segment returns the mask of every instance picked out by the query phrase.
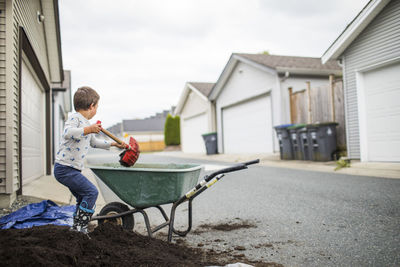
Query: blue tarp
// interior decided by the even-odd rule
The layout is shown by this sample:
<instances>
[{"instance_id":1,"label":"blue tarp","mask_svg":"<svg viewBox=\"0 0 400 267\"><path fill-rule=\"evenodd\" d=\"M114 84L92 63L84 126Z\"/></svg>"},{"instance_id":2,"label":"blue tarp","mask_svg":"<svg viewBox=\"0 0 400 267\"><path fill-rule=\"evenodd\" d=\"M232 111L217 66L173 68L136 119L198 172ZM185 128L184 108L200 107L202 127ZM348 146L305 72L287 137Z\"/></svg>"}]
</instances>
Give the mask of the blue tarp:
<instances>
[{"instance_id":1,"label":"blue tarp","mask_svg":"<svg viewBox=\"0 0 400 267\"><path fill-rule=\"evenodd\" d=\"M73 214L76 208L74 205L68 206L59 206L51 200L45 200L39 203L28 204L28 205L20 209L1 218L0 219L0 229L7 229L12 228L19 229L50 224L56 225L67 226L72 226L73 222Z\"/></svg>"}]
</instances>

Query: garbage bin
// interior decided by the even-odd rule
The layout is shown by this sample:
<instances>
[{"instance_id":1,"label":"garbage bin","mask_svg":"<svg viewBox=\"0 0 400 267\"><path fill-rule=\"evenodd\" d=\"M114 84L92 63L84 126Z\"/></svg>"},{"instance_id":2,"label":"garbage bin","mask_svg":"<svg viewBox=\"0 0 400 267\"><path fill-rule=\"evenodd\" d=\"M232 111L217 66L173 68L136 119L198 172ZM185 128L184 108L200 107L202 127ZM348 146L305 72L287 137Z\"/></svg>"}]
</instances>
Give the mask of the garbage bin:
<instances>
[{"instance_id":1,"label":"garbage bin","mask_svg":"<svg viewBox=\"0 0 400 267\"><path fill-rule=\"evenodd\" d=\"M329 161L333 160L333 154L337 151L336 130L336 126L339 124L335 122L328 122L324 123L320 123L308 125L307 130L309 137L310 144L312 148L311 151L311 159L314 161Z\"/></svg>"},{"instance_id":2,"label":"garbage bin","mask_svg":"<svg viewBox=\"0 0 400 267\"><path fill-rule=\"evenodd\" d=\"M216 132L212 132L212 133L203 134L202 136L205 143L206 151L207 155L217 154L217 134Z\"/></svg>"},{"instance_id":3,"label":"garbage bin","mask_svg":"<svg viewBox=\"0 0 400 267\"><path fill-rule=\"evenodd\" d=\"M287 128L291 126L293 126L293 124L285 124L283 125L275 126L277 137L279 141L280 155L280 159L285 160L290 160L294 159L294 157L293 150L289 133Z\"/></svg>"},{"instance_id":4,"label":"garbage bin","mask_svg":"<svg viewBox=\"0 0 400 267\"><path fill-rule=\"evenodd\" d=\"M288 127L289 132L294 155L294 159L298 160L302 160L304 159L303 156L302 148L300 142L300 138L299 133L298 131L306 126L305 124L295 124L295 125Z\"/></svg>"},{"instance_id":5,"label":"garbage bin","mask_svg":"<svg viewBox=\"0 0 400 267\"><path fill-rule=\"evenodd\" d=\"M308 127L307 124L306 126L301 128L297 131L300 139L300 143L302 155L304 160L310 160L312 159L311 154L312 150L311 152L310 140L307 127Z\"/></svg>"}]
</instances>

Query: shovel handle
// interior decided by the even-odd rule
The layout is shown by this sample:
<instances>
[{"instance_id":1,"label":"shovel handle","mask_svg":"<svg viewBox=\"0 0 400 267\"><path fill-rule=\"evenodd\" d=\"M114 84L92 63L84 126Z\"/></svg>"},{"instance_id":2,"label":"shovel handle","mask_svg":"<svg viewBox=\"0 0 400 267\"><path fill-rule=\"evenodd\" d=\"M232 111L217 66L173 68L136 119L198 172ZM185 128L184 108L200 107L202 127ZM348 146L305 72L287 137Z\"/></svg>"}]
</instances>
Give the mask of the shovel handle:
<instances>
[{"instance_id":1,"label":"shovel handle","mask_svg":"<svg viewBox=\"0 0 400 267\"><path fill-rule=\"evenodd\" d=\"M118 138L112 134L112 133L107 130L103 128L101 128L101 131L109 137L119 144L121 144L124 142L122 141ZM98 121L95 123L100 124L101 124L101 121ZM129 146L128 144L126 148L129 148Z\"/></svg>"}]
</instances>

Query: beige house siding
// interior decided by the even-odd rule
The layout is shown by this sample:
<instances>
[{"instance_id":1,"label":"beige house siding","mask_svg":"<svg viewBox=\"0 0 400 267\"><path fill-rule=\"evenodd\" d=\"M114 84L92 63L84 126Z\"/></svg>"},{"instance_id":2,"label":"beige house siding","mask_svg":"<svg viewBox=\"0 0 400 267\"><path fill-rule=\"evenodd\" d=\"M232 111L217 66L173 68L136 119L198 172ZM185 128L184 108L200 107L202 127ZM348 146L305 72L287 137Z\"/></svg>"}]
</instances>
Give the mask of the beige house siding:
<instances>
[{"instance_id":1,"label":"beige house siding","mask_svg":"<svg viewBox=\"0 0 400 267\"><path fill-rule=\"evenodd\" d=\"M0 0L0 193L6 193L6 131L6 88L5 84L6 80L5 75L6 71L5 67L6 57L6 27L5 0Z\"/></svg>"},{"instance_id":2,"label":"beige house siding","mask_svg":"<svg viewBox=\"0 0 400 267\"><path fill-rule=\"evenodd\" d=\"M48 81L49 79L49 68L46 49L45 32L43 23L38 23L37 14L38 11L42 13L41 2L38 0L24 0L20 1L6 0L0 0L0 8L5 11L0 14L1 18L0 22L2 26L1 33L0 53L3 53L0 59L0 79L0 97L5 98L0 103L0 166L0 179L5 178L6 182L0 183L0 193L11 193L19 188L19 93L19 64L20 60L19 27L23 27L30 42L34 50ZM4 27L6 34L5 39L3 31Z\"/></svg>"},{"instance_id":3,"label":"beige house siding","mask_svg":"<svg viewBox=\"0 0 400 267\"><path fill-rule=\"evenodd\" d=\"M192 91L190 91L180 115L181 118L184 119L190 117L192 117L201 113L208 112L209 106L208 107L208 102Z\"/></svg>"}]
</instances>

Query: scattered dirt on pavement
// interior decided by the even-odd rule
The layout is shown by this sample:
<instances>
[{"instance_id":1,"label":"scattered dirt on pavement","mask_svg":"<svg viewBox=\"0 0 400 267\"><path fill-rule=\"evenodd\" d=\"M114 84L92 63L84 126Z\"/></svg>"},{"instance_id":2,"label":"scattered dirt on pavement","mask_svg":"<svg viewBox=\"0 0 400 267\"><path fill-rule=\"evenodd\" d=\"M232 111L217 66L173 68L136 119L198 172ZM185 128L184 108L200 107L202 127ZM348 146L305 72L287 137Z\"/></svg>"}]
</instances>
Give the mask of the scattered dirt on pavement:
<instances>
[{"instance_id":1,"label":"scattered dirt on pavement","mask_svg":"<svg viewBox=\"0 0 400 267\"><path fill-rule=\"evenodd\" d=\"M0 230L0 266L208 266L212 265L222 266L230 263L241 262L256 266L274 266L279 267L283 265L275 263L248 261L243 254L231 255L227 252L217 252L213 250L206 250L199 248L192 248L141 235L124 230L119 226L107 223L99 226L87 236L77 232L73 232L67 227L49 225L24 229L18 229Z\"/></svg>"},{"instance_id":2,"label":"scattered dirt on pavement","mask_svg":"<svg viewBox=\"0 0 400 267\"><path fill-rule=\"evenodd\" d=\"M238 223L223 223L215 225L211 224L203 224L199 225L197 229L196 229L191 233L198 234L203 233L209 230L226 231L224 232L231 231L241 229L255 228L258 227L254 224L247 221L242 221Z\"/></svg>"}]
</instances>

